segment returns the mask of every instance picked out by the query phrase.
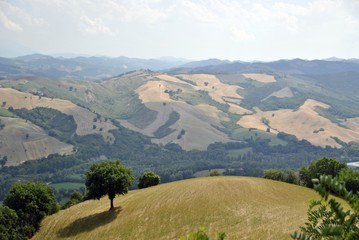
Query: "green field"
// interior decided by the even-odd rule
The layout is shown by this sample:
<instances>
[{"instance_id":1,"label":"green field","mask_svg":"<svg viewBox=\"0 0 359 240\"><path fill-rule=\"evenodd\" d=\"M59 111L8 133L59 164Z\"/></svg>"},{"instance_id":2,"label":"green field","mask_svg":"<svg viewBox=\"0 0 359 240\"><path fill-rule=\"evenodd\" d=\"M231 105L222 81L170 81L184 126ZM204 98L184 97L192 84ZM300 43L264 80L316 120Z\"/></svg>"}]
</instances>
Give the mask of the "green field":
<instances>
[{"instance_id":1,"label":"green field","mask_svg":"<svg viewBox=\"0 0 359 240\"><path fill-rule=\"evenodd\" d=\"M212 239L219 231L224 231L230 239L290 239L289 234L293 232L306 221L307 217L308 200L319 197L313 190L295 185L258 178L240 177L207 177L175 182L145 189L130 191L128 195L115 197L115 210L109 211L109 201L106 196L100 200L93 200L87 201L48 217L43 222L40 230L33 239L123 239L149 240L172 239L178 239L190 231L194 231L200 226L205 227Z\"/></svg>"},{"instance_id":2,"label":"green field","mask_svg":"<svg viewBox=\"0 0 359 240\"><path fill-rule=\"evenodd\" d=\"M2 107L0 107L0 116L5 117L12 117L15 115L6 109Z\"/></svg>"},{"instance_id":3,"label":"green field","mask_svg":"<svg viewBox=\"0 0 359 240\"><path fill-rule=\"evenodd\" d=\"M264 131L257 130L253 130L249 131L249 129L243 128L236 128L231 134L231 138L235 140L239 140L244 141L244 140L253 138L254 139L266 139L270 140L270 145L284 145L284 147L287 143L284 141L278 138L277 138L276 134L264 132Z\"/></svg>"},{"instance_id":4,"label":"green field","mask_svg":"<svg viewBox=\"0 0 359 240\"><path fill-rule=\"evenodd\" d=\"M240 156L242 156L248 153L248 152L252 152L252 148L248 147L240 149L229 150L228 152L228 156L231 157L236 158Z\"/></svg>"}]
</instances>

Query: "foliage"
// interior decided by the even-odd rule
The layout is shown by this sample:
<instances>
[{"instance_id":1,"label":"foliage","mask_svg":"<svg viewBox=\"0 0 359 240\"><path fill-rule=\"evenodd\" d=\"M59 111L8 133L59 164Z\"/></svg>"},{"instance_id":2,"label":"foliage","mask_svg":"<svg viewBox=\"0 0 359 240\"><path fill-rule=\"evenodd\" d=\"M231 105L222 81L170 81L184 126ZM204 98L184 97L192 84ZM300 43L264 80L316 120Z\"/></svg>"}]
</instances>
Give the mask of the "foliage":
<instances>
[{"instance_id":1,"label":"foliage","mask_svg":"<svg viewBox=\"0 0 359 240\"><path fill-rule=\"evenodd\" d=\"M86 186L88 190L88 198L99 199L107 194L110 201L110 209L114 208L113 204L113 200L117 194L125 195L128 191L128 187L131 186L134 180L131 170L123 165L118 161L107 161L99 163L95 163L91 165L90 169L86 173Z\"/></svg>"},{"instance_id":2,"label":"foliage","mask_svg":"<svg viewBox=\"0 0 359 240\"><path fill-rule=\"evenodd\" d=\"M139 177L139 181L138 188L145 188L157 185L160 183L160 176L151 171L146 171Z\"/></svg>"},{"instance_id":3,"label":"foliage","mask_svg":"<svg viewBox=\"0 0 359 240\"><path fill-rule=\"evenodd\" d=\"M298 179L297 175L295 171L291 170L284 171L276 169L267 169L263 171L263 178L279 181L281 181L293 184L298 184Z\"/></svg>"},{"instance_id":4,"label":"foliage","mask_svg":"<svg viewBox=\"0 0 359 240\"><path fill-rule=\"evenodd\" d=\"M210 239L206 233L206 229L202 227L200 227L197 232L192 232L186 235L181 237L180 240L208 240ZM225 233L222 232L218 234L217 239L218 240L224 240L226 236Z\"/></svg>"},{"instance_id":5,"label":"foliage","mask_svg":"<svg viewBox=\"0 0 359 240\"><path fill-rule=\"evenodd\" d=\"M284 175L280 170L274 169L268 169L264 170L263 174L263 178L279 181L283 181L284 179Z\"/></svg>"},{"instance_id":6,"label":"foliage","mask_svg":"<svg viewBox=\"0 0 359 240\"><path fill-rule=\"evenodd\" d=\"M83 195L78 191L76 191L72 193L70 198L62 207L62 209L65 209L77 204L83 201Z\"/></svg>"},{"instance_id":7,"label":"foliage","mask_svg":"<svg viewBox=\"0 0 359 240\"><path fill-rule=\"evenodd\" d=\"M343 182L345 182L345 186L348 191L352 191L353 193L357 193L359 190L359 172L356 170L348 168L345 168L340 171L338 179Z\"/></svg>"},{"instance_id":8,"label":"foliage","mask_svg":"<svg viewBox=\"0 0 359 240\"><path fill-rule=\"evenodd\" d=\"M41 220L47 215L53 214L59 210L59 207L53 192L51 188L44 183L28 181L29 182L18 182L13 185L10 190L9 194L5 197L4 205L8 206L9 208L14 209L18 217L18 224L22 229L24 235L30 237L39 229Z\"/></svg>"},{"instance_id":9,"label":"foliage","mask_svg":"<svg viewBox=\"0 0 359 240\"><path fill-rule=\"evenodd\" d=\"M26 119L48 131L48 134L53 137L55 137L62 141L68 141L73 134L75 133L77 126L74 120L73 116L67 115L57 110L49 108L41 107L37 107L31 110L25 109L14 109L13 112L21 118Z\"/></svg>"},{"instance_id":10,"label":"foliage","mask_svg":"<svg viewBox=\"0 0 359 240\"><path fill-rule=\"evenodd\" d=\"M18 223L18 217L15 211L9 207L0 205L0 240L21 240L26 238L20 234Z\"/></svg>"},{"instance_id":11,"label":"foliage","mask_svg":"<svg viewBox=\"0 0 359 240\"><path fill-rule=\"evenodd\" d=\"M317 179L313 179L314 187L315 191L319 193L321 197L320 201L312 200L309 207L308 213L308 221L301 228L301 233L294 232L291 236L293 239L304 240L329 239L337 239L352 240L359 239L359 195L348 192L344 185L336 178L330 176L322 175L319 180ZM333 198L329 198L330 192L335 192L339 196L345 200L352 210L346 211L338 201Z\"/></svg>"},{"instance_id":12,"label":"foliage","mask_svg":"<svg viewBox=\"0 0 359 240\"><path fill-rule=\"evenodd\" d=\"M176 131L175 129L171 129L170 126L171 126L175 123L180 119L180 115L178 112L174 111L172 111L169 116L168 120L165 123L165 124L160 127L153 133L156 138L162 138L170 134L175 131Z\"/></svg>"},{"instance_id":13,"label":"foliage","mask_svg":"<svg viewBox=\"0 0 359 240\"><path fill-rule=\"evenodd\" d=\"M215 176L221 176L221 173L217 170L214 170L210 171L209 175L210 177Z\"/></svg>"},{"instance_id":14,"label":"foliage","mask_svg":"<svg viewBox=\"0 0 359 240\"><path fill-rule=\"evenodd\" d=\"M307 167L303 167L299 170L300 180L304 186L312 188L313 187L312 180L312 179L319 178L320 175L330 175L334 177L336 177L339 173L341 169L347 168L346 164L339 161L333 158L322 158L315 161L312 161Z\"/></svg>"}]
</instances>

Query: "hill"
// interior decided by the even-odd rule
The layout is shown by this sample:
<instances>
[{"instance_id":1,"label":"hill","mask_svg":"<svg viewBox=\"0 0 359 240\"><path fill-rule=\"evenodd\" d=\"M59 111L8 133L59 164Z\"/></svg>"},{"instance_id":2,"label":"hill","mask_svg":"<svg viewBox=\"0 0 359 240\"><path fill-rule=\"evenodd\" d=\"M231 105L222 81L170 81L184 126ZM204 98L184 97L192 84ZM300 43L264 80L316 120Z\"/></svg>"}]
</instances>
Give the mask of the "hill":
<instances>
[{"instance_id":1,"label":"hill","mask_svg":"<svg viewBox=\"0 0 359 240\"><path fill-rule=\"evenodd\" d=\"M73 146L62 142L53 137L49 136L45 131L38 126L19 118L1 117L0 115L0 125L3 123L4 127L0 129L0 148L1 156L7 156L7 160L6 165L11 166L20 164L28 160L40 159L54 153L65 154L73 154Z\"/></svg>"},{"instance_id":2,"label":"hill","mask_svg":"<svg viewBox=\"0 0 359 240\"><path fill-rule=\"evenodd\" d=\"M289 239L289 235L307 220L306 212L309 200L319 197L314 191L303 187L259 178L237 177L209 177L180 181L140 190L131 191L126 195L115 198L116 210L109 212L109 200L105 197L99 201L95 200L87 201L48 217L44 220L40 229L33 239L144 239L177 239L190 231L195 231L199 225L206 227L211 238L221 231L225 231L229 239Z\"/></svg>"}]
</instances>

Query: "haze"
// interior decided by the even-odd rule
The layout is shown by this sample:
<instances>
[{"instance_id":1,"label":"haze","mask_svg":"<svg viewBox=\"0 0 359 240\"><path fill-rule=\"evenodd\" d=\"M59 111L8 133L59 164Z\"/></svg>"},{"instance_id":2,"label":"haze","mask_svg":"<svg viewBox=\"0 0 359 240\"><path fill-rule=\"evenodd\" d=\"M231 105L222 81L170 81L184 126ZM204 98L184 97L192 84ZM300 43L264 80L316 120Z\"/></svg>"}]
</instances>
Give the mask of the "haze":
<instances>
[{"instance_id":1,"label":"haze","mask_svg":"<svg viewBox=\"0 0 359 240\"><path fill-rule=\"evenodd\" d=\"M4 1L0 0L0 56L10 57L38 52L45 54L61 54L68 57L65 53L93 55L122 56L145 58L156 58L166 56L180 57L195 60L213 58L236 60L269 60L297 58L312 59L328 58L334 56L342 58L355 58L359 56L359 0L340 0L326 1L322 0L306 1L287 0L276 1L184 0L144 0L132 1L110 0L36 0L28 1L22 0Z\"/></svg>"}]
</instances>

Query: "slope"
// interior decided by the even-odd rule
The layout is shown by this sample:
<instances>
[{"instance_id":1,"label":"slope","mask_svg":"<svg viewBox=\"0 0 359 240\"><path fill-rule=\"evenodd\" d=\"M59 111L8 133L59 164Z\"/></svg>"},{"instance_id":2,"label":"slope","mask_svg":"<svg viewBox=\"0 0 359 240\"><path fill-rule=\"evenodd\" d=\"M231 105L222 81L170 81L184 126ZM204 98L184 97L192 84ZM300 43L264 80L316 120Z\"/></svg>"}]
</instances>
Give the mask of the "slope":
<instances>
[{"instance_id":1,"label":"slope","mask_svg":"<svg viewBox=\"0 0 359 240\"><path fill-rule=\"evenodd\" d=\"M5 124L4 128L0 129L0 152L2 156L7 156L7 161L6 165L9 166L17 165L27 160L39 159L54 153L65 154L69 154L73 153L73 146L62 142L50 136L41 128L27 121L18 118L0 117L0 124Z\"/></svg>"},{"instance_id":2,"label":"slope","mask_svg":"<svg viewBox=\"0 0 359 240\"><path fill-rule=\"evenodd\" d=\"M194 231L199 226L205 226L213 238L218 231L225 231L229 239L289 239L289 234L298 229L306 220L306 212L309 200L319 196L313 191L303 187L259 178L237 177L212 177L208 178L200 178L164 184L146 189L130 191L128 195L115 198L116 211L108 212L109 201L106 197L98 201L87 201L48 217L43 222L40 231L33 239L144 239L177 239L190 231Z\"/></svg>"}]
</instances>

